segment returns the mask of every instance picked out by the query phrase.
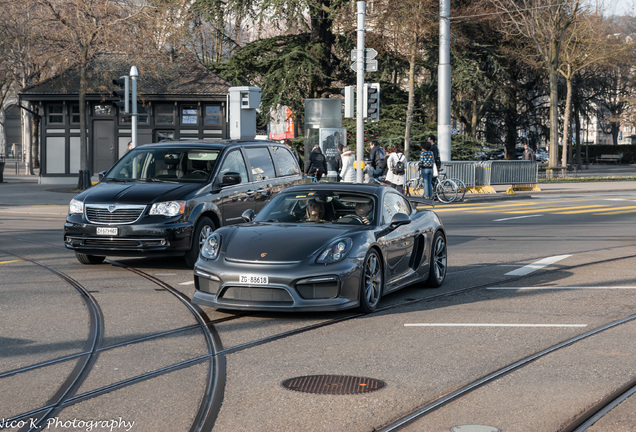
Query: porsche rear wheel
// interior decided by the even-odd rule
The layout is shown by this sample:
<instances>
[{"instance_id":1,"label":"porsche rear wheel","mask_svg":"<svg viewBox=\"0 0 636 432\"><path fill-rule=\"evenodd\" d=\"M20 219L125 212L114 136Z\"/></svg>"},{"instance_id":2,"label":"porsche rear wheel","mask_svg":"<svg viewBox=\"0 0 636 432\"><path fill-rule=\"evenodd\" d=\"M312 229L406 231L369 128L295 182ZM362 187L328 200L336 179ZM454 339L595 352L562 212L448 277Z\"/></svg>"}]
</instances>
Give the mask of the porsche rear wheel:
<instances>
[{"instance_id":1,"label":"porsche rear wheel","mask_svg":"<svg viewBox=\"0 0 636 432\"><path fill-rule=\"evenodd\" d=\"M434 287L436 288L441 286L445 280L447 269L447 248L445 236L441 231L436 232L432 243L429 264L429 277L427 281L427 286Z\"/></svg>"},{"instance_id":2,"label":"porsche rear wheel","mask_svg":"<svg viewBox=\"0 0 636 432\"><path fill-rule=\"evenodd\" d=\"M360 297L360 303L359 308L362 313L370 313L375 311L380 300L383 289L384 282L382 265L380 257L376 250L370 250L365 257L361 276Z\"/></svg>"}]
</instances>

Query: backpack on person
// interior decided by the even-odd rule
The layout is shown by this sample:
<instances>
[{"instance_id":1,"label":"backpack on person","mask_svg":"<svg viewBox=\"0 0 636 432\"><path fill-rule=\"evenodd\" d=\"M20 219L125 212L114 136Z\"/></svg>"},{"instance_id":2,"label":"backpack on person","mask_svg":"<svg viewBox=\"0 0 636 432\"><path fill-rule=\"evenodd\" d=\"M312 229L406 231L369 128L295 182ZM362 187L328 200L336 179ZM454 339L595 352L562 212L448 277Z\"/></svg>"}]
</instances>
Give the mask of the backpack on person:
<instances>
[{"instance_id":1,"label":"backpack on person","mask_svg":"<svg viewBox=\"0 0 636 432\"><path fill-rule=\"evenodd\" d=\"M401 175L405 174L405 165L403 161L399 156L398 160L395 164L392 169L393 174L397 175Z\"/></svg>"},{"instance_id":2,"label":"backpack on person","mask_svg":"<svg viewBox=\"0 0 636 432\"><path fill-rule=\"evenodd\" d=\"M420 170L426 168L432 168L435 163L434 156L432 151L425 151L423 152L422 152L418 166Z\"/></svg>"},{"instance_id":3,"label":"backpack on person","mask_svg":"<svg viewBox=\"0 0 636 432\"><path fill-rule=\"evenodd\" d=\"M379 160L377 166L377 168L380 168L385 169L386 167L386 152L384 148L380 147L378 150L378 156Z\"/></svg>"}]
</instances>

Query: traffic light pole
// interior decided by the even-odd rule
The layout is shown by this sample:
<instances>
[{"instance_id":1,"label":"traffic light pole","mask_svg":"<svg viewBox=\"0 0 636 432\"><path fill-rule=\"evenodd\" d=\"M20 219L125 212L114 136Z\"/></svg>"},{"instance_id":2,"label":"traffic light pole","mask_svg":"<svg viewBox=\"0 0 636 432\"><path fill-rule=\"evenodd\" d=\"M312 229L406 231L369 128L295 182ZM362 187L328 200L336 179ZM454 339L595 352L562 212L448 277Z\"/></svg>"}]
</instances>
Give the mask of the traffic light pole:
<instances>
[{"instance_id":1,"label":"traffic light pole","mask_svg":"<svg viewBox=\"0 0 636 432\"><path fill-rule=\"evenodd\" d=\"M364 108L365 104L364 97L364 93L365 51L365 15L366 1L357 1L357 49L356 68L357 80L356 103L356 158L357 162L356 175L356 183L363 183L362 161L364 160Z\"/></svg>"},{"instance_id":2,"label":"traffic light pole","mask_svg":"<svg viewBox=\"0 0 636 432\"><path fill-rule=\"evenodd\" d=\"M130 70L131 88L131 99L132 111L131 126L132 124L131 133L131 137L133 148L137 147L137 129L138 123L137 100L137 78L139 74L136 66L132 66Z\"/></svg>"}]
</instances>

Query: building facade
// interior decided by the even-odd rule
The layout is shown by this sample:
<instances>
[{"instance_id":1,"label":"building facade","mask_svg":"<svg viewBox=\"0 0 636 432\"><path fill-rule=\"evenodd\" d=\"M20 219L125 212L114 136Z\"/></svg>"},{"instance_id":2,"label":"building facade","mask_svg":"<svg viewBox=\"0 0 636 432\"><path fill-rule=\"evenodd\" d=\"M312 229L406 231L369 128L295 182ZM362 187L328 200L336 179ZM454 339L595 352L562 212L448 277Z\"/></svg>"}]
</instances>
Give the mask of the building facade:
<instances>
[{"instance_id":1,"label":"building facade","mask_svg":"<svg viewBox=\"0 0 636 432\"><path fill-rule=\"evenodd\" d=\"M226 122L228 92L230 84L207 69L188 53L175 56L164 63L149 61L136 65L139 70L138 85L138 113L137 146L159 141L200 138L228 138L228 130ZM77 178L80 170L80 144L79 70L69 69L43 82L25 89L19 94L21 100L39 111L40 173L42 183L67 183ZM125 153L132 138L132 118L114 103L119 99L110 95L115 88L111 80L129 74L133 62L123 56L101 55L94 60L87 71L88 80L85 106L87 138L88 169L93 176L108 169Z\"/></svg>"}]
</instances>

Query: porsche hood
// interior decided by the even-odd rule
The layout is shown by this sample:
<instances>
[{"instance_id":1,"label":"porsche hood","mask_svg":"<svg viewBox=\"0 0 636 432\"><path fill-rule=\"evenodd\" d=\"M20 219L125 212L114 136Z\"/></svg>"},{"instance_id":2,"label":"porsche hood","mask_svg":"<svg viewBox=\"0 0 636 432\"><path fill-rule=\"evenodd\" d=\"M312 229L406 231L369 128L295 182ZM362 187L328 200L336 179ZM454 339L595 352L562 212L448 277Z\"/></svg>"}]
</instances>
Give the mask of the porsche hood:
<instances>
[{"instance_id":1,"label":"porsche hood","mask_svg":"<svg viewBox=\"0 0 636 432\"><path fill-rule=\"evenodd\" d=\"M315 253L320 252L334 240L345 237L353 231L360 231L359 227L326 225L314 224L302 224L296 225L268 223L256 223L236 226L228 238L224 238L221 242L226 242L225 253L226 259L259 262L290 262L303 260Z\"/></svg>"}]
</instances>

